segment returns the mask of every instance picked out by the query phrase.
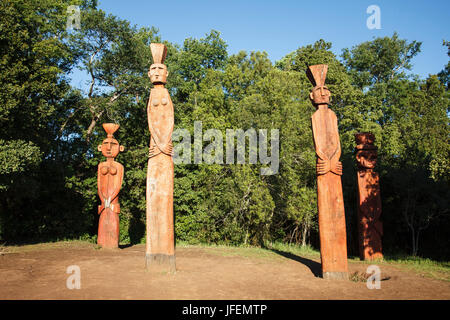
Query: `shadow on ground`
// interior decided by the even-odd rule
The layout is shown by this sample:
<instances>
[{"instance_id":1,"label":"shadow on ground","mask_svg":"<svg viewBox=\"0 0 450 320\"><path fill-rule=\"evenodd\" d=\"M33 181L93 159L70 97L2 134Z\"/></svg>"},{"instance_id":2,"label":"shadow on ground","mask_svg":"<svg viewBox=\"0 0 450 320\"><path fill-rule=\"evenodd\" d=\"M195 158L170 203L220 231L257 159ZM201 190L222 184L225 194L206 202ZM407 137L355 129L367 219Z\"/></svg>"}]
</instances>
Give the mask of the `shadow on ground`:
<instances>
[{"instance_id":1,"label":"shadow on ground","mask_svg":"<svg viewBox=\"0 0 450 320\"><path fill-rule=\"evenodd\" d=\"M321 268L321 264L315 261L302 257L296 255L291 253L271 248L267 249L271 251L289 259L291 259L298 262L303 264L308 267L315 277L321 277L322 275Z\"/></svg>"},{"instance_id":2,"label":"shadow on ground","mask_svg":"<svg viewBox=\"0 0 450 320\"><path fill-rule=\"evenodd\" d=\"M129 244L119 244L119 248L121 249L125 249L136 245L131 243Z\"/></svg>"}]
</instances>

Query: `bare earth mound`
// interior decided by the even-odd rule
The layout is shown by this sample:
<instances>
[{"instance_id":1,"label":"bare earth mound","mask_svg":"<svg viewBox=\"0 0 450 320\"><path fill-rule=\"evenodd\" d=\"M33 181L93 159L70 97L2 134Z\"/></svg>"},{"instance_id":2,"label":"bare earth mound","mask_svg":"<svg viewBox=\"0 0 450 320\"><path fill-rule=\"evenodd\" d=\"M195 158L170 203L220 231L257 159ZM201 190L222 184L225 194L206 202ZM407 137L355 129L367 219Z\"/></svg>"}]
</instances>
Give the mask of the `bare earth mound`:
<instances>
[{"instance_id":1,"label":"bare earth mound","mask_svg":"<svg viewBox=\"0 0 450 320\"><path fill-rule=\"evenodd\" d=\"M15 248L6 246L0 254L0 299L296 299L450 299L450 282L422 277L418 273L389 265L381 264L381 289L368 289L365 281L334 281L324 280L316 276L320 269L320 260L302 257L284 252L257 249L210 247L176 247L177 274L150 274L144 270L145 245L137 245L115 250L97 249L95 245L87 243L70 242L68 243L45 244ZM66 282L69 276L66 271L70 265L80 266L81 275L81 289L67 289ZM354 273L365 274L368 263L349 262L350 275Z\"/></svg>"}]
</instances>

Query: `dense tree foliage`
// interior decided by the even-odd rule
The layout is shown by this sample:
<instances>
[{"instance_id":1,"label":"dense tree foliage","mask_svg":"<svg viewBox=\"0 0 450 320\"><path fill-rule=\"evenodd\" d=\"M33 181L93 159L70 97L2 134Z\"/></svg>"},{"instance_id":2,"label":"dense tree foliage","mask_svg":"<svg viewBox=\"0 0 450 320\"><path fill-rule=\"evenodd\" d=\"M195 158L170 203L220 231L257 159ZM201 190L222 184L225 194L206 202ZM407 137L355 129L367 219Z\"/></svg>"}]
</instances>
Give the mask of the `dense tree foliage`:
<instances>
[{"instance_id":1,"label":"dense tree foliage","mask_svg":"<svg viewBox=\"0 0 450 320\"><path fill-rule=\"evenodd\" d=\"M264 245L268 241L282 241L318 247L318 238L315 159L310 121L314 108L307 97L312 87L304 72L309 65L324 63L329 65L327 84L332 93L332 107L338 117L344 168L343 183L350 254L357 254L356 201L356 173L354 154L354 133L364 131L374 132L379 150L379 164L385 233L383 247L387 253L409 253L444 259L450 258L450 242L446 233L449 227L450 171L448 65L438 74L423 80L410 75L412 60L420 51L421 42L403 40L395 33L390 37L378 38L347 49L338 58L331 50L332 44L323 40L298 48L273 65L265 52L240 52L230 56L225 42L214 29L200 39L187 38L181 46L163 40L155 28L137 28L126 21L96 9L96 2L4 0L0 5L0 52L0 241L12 242L82 237L95 239L98 220L96 166L103 158L96 148L105 136L101 123L114 122L121 124L115 138L127 149L116 159L125 166L125 176L121 194L120 237L121 243L138 243L145 240L145 185L149 135L147 123L146 106L151 86L147 73L151 62L150 42L164 42L169 50L166 62L170 74L167 86L171 94L175 110L175 129L182 128L190 132L192 142L206 148L212 141L194 140L194 122L201 121L203 134L209 129L218 129L222 133L224 151L227 129L266 129L269 141L272 129L279 129L279 166L277 175L261 175L262 164L196 163L176 165L174 202L176 239L192 242ZM82 6L81 29L66 31L67 6L74 3ZM89 81L79 87L70 87L69 80L74 67L85 71ZM251 150L247 146L246 163Z\"/></svg>"}]
</instances>

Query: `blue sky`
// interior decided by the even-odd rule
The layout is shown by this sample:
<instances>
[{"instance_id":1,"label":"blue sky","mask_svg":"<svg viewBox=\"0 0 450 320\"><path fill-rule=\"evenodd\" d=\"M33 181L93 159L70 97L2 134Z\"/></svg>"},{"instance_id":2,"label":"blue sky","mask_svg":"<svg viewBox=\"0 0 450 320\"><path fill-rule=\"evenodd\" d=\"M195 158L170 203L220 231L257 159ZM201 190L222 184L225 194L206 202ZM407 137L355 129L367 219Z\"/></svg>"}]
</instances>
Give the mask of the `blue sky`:
<instances>
[{"instance_id":1,"label":"blue sky","mask_svg":"<svg viewBox=\"0 0 450 320\"><path fill-rule=\"evenodd\" d=\"M228 45L228 52L232 54L241 51L266 51L273 62L302 46L313 43L321 37L333 44L332 51L339 56L343 48L349 48L362 42L371 40L375 37L391 36L396 30L401 39L422 41L421 51L413 60L413 72L423 78L439 72L448 63L447 48L441 45L443 39L450 40L450 0L428 1L408 1L394 0L388 1L372 0L342 1L281 0L277 1L233 0L220 1L210 0L189 0L156 1L134 0L99 0L99 8L127 20L138 26L157 27L163 39L182 45L185 38L201 38L212 29L219 31ZM381 29L367 29L366 20L371 15L365 12L370 5L380 6L381 16Z\"/></svg>"}]
</instances>

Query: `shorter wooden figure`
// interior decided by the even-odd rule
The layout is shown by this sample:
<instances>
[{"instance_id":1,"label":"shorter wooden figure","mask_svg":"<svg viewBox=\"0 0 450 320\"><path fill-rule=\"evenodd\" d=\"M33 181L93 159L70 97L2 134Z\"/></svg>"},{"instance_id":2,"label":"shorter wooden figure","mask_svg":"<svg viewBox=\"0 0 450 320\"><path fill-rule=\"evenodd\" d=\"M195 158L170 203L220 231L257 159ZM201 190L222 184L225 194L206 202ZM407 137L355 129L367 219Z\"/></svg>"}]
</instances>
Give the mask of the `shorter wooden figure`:
<instances>
[{"instance_id":1,"label":"shorter wooden figure","mask_svg":"<svg viewBox=\"0 0 450 320\"><path fill-rule=\"evenodd\" d=\"M377 172L373 171L377 161L377 148L374 144L375 136L370 133L355 133L356 147L357 172L358 188L358 222L359 240L360 258L363 260L371 260L383 258L382 251L382 244L383 226L380 220L381 212L381 202L379 182L379 176Z\"/></svg>"},{"instance_id":2,"label":"shorter wooden figure","mask_svg":"<svg viewBox=\"0 0 450 320\"><path fill-rule=\"evenodd\" d=\"M97 244L104 248L118 248L119 240L119 218L120 208L118 196L123 181L124 169L123 165L114 160L117 155L124 150L124 147L119 145L118 141L113 136L114 132L118 130L119 124L105 123L103 127L107 134L107 138L103 140L102 144L98 146L98 150L106 157L106 162L101 162L98 166L98 194L102 203L98 208L99 219L98 236Z\"/></svg>"}]
</instances>

